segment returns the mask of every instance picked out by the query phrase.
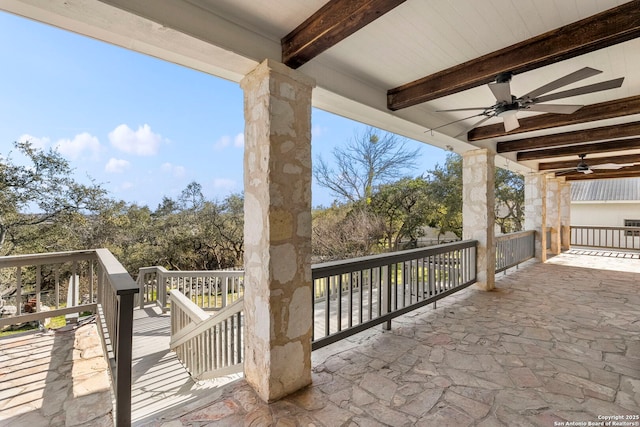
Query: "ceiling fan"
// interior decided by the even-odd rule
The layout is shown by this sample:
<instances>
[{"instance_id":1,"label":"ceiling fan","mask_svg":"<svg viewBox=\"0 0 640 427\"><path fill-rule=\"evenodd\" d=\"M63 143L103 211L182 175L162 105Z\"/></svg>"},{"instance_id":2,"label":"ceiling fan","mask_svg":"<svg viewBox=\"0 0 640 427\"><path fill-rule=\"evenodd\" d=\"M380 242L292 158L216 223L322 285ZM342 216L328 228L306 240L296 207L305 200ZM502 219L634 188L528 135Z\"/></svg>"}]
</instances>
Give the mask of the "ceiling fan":
<instances>
[{"instance_id":1,"label":"ceiling fan","mask_svg":"<svg viewBox=\"0 0 640 427\"><path fill-rule=\"evenodd\" d=\"M511 72L500 73L496 78L495 82L487 84L497 100L493 105L486 107L476 107L441 110L436 112L452 112L480 110L480 113L442 125L431 130L442 128L451 124L475 117L483 117L482 119L456 136L457 137L480 125L493 117L502 117L506 133L520 127L516 114L520 111L526 111L562 114L572 114L584 105L544 104L545 102L621 87L624 77L545 95L546 94L560 88L603 72L589 67L585 67L531 91L524 95L517 97L511 93L510 83L512 76Z\"/></svg>"},{"instance_id":2,"label":"ceiling fan","mask_svg":"<svg viewBox=\"0 0 640 427\"><path fill-rule=\"evenodd\" d=\"M611 163L607 163L590 166L585 162L586 153L579 155L580 160L576 167L574 168L562 171L556 172L556 176L576 172L586 174L592 174L596 170L615 170L620 169L626 167L633 166L640 163L629 163L623 164Z\"/></svg>"}]
</instances>

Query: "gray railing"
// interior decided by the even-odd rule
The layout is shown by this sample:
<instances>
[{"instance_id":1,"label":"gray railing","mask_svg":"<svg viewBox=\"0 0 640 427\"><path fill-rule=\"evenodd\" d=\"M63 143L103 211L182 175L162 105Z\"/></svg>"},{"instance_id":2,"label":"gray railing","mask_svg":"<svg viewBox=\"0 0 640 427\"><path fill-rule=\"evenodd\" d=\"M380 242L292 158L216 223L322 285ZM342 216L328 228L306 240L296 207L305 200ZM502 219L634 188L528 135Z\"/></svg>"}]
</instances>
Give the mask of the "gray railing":
<instances>
[{"instance_id":1,"label":"gray railing","mask_svg":"<svg viewBox=\"0 0 640 427\"><path fill-rule=\"evenodd\" d=\"M204 380L243 371L243 324L244 320L243 299L239 299L212 315L199 307L177 289L170 292L171 330L170 350L175 351L178 358L195 380Z\"/></svg>"},{"instance_id":2,"label":"gray railing","mask_svg":"<svg viewBox=\"0 0 640 427\"><path fill-rule=\"evenodd\" d=\"M572 225L570 229L570 245L589 247L631 250L640 250L640 227L615 227L593 226L578 226Z\"/></svg>"},{"instance_id":3,"label":"gray railing","mask_svg":"<svg viewBox=\"0 0 640 427\"><path fill-rule=\"evenodd\" d=\"M6 298L8 304L14 302L17 315L0 319L0 327L42 320L72 313L91 312L98 314L98 327L110 364L113 390L115 397L115 421L117 426L127 426L131 424L131 381L133 312L135 295L138 291L138 287L123 267L107 249L0 257L0 273L5 281L15 283L15 291L11 298ZM61 301L60 292L68 278L70 298L65 298L65 302ZM45 304L50 304L53 310L42 310ZM27 314L23 311L34 311ZM76 292L80 297L76 298Z\"/></svg>"},{"instance_id":4,"label":"gray railing","mask_svg":"<svg viewBox=\"0 0 640 427\"><path fill-rule=\"evenodd\" d=\"M521 263L535 256L535 231L522 231L499 236L496 236L496 273L504 271Z\"/></svg>"},{"instance_id":5,"label":"gray railing","mask_svg":"<svg viewBox=\"0 0 640 427\"><path fill-rule=\"evenodd\" d=\"M139 303L141 308L148 303L155 302L165 311L168 307L168 294L173 290L178 290L200 308L207 310L218 310L223 308L242 297L244 293L244 272L240 270L194 271L170 271L160 266L139 268L137 281L139 288L140 296Z\"/></svg>"},{"instance_id":6,"label":"gray railing","mask_svg":"<svg viewBox=\"0 0 640 427\"><path fill-rule=\"evenodd\" d=\"M314 321L312 349L317 349L384 322L389 329L392 319L452 294L476 282L476 241L464 241L455 243L348 260L318 264L312 267L314 302L312 306L312 314Z\"/></svg>"}]
</instances>

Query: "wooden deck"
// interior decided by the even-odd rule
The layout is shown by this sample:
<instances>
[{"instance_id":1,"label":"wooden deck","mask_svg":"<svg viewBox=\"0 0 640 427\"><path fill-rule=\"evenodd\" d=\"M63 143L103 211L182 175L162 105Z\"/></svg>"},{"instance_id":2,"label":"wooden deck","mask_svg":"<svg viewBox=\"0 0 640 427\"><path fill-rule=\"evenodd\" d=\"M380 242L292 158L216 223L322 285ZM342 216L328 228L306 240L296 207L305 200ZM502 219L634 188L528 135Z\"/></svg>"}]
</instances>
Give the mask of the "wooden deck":
<instances>
[{"instance_id":1,"label":"wooden deck","mask_svg":"<svg viewBox=\"0 0 640 427\"><path fill-rule=\"evenodd\" d=\"M149 423L152 419L157 421L165 413L169 414L179 406L182 410L189 407L190 402L201 405L210 399L214 400L218 397L220 386L240 378L239 374L199 383L194 382L178 360L174 352L169 351L170 331L170 319L169 314L162 314L160 309L154 306L149 306L144 309L135 309L134 316L132 378L133 382L132 393L132 419L133 425L140 426Z\"/></svg>"}]
</instances>

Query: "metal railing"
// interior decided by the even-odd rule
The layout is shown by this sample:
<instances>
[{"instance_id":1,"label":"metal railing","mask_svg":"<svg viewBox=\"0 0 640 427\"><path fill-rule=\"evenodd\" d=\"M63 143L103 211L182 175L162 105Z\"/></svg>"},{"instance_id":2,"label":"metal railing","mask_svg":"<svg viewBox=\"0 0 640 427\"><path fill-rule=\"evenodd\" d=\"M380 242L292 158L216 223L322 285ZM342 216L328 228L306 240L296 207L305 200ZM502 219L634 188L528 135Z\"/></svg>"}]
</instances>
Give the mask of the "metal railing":
<instances>
[{"instance_id":1,"label":"metal railing","mask_svg":"<svg viewBox=\"0 0 640 427\"><path fill-rule=\"evenodd\" d=\"M0 319L0 327L10 325L42 320L72 313L91 312L96 313L98 318L98 327L109 362L115 403L115 421L117 426L126 426L131 424L131 383L133 311L135 295L138 291L138 287L124 268L107 249L90 250L0 257L0 272L4 280L15 282L15 292L8 302L14 302L17 315ZM65 303L61 303L60 292L69 278L69 296ZM56 308L49 311L41 310L46 303ZM76 298L76 289L82 297ZM25 310L33 313L23 314ZM68 307L60 308L61 304Z\"/></svg>"},{"instance_id":2,"label":"metal railing","mask_svg":"<svg viewBox=\"0 0 640 427\"><path fill-rule=\"evenodd\" d=\"M578 226L572 225L570 228L570 245L589 247L631 250L640 250L640 227L615 227L593 226Z\"/></svg>"},{"instance_id":3,"label":"metal railing","mask_svg":"<svg viewBox=\"0 0 640 427\"><path fill-rule=\"evenodd\" d=\"M438 300L467 287L476 282L476 240L454 243L392 253L313 265L312 272L314 301L312 307L312 314L314 321L312 349L317 349L377 325L384 323L390 328L391 319Z\"/></svg>"},{"instance_id":4,"label":"metal railing","mask_svg":"<svg viewBox=\"0 0 640 427\"><path fill-rule=\"evenodd\" d=\"M243 308L243 299L237 300L211 316L178 290L170 291L171 333L170 349L176 352L177 357L195 380L204 380L243 371L243 347L244 343L243 332L244 315Z\"/></svg>"},{"instance_id":5,"label":"metal railing","mask_svg":"<svg viewBox=\"0 0 640 427\"><path fill-rule=\"evenodd\" d=\"M496 273L504 271L521 263L535 256L535 231L523 231L497 236L496 237Z\"/></svg>"},{"instance_id":6,"label":"metal railing","mask_svg":"<svg viewBox=\"0 0 640 427\"><path fill-rule=\"evenodd\" d=\"M244 271L238 270L196 271L170 271L160 266L139 268L137 281L140 295L139 303L141 308L148 303L155 302L165 311L168 307L168 293L173 290L178 290L200 308L207 310L218 310L223 308L242 297L244 293Z\"/></svg>"}]
</instances>

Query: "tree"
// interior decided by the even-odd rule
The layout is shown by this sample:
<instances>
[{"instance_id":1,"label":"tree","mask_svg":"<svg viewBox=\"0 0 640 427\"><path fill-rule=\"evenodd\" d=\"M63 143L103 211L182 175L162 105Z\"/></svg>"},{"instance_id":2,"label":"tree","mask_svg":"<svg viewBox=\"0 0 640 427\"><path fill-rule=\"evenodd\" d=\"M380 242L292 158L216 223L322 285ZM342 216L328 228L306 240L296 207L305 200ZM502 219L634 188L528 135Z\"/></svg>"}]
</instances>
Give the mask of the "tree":
<instances>
[{"instance_id":1,"label":"tree","mask_svg":"<svg viewBox=\"0 0 640 427\"><path fill-rule=\"evenodd\" d=\"M368 255L374 252L384 235L384 224L381 218L370 210L360 205L346 204L340 205L334 204L332 207L314 212L312 226L312 252L315 258L322 261L336 260Z\"/></svg>"},{"instance_id":2,"label":"tree","mask_svg":"<svg viewBox=\"0 0 640 427\"><path fill-rule=\"evenodd\" d=\"M99 210L104 203L106 191L97 184L84 185L76 182L72 176L73 171L66 160L56 151L51 149L47 151L33 147L29 141L14 143L18 154L25 157L26 165L16 163L9 152L6 158L0 157L0 253L7 255L11 253L18 247L30 247L35 250L35 241L28 242L35 233L42 239L59 229L65 223L70 223L77 219L77 215ZM43 250L55 250L49 247Z\"/></svg>"},{"instance_id":3,"label":"tree","mask_svg":"<svg viewBox=\"0 0 640 427\"><path fill-rule=\"evenodd\" d=\"M495 196L496 212L496 222L500 227L502 234L519 231L523 230L524 208L524 179L522 175L502 168L496 168L495 186L496 190Z\"/></svg>"},{"instance_id":4,"label":"tree","mask_svg":"<svg viewBox=\"0 0 640 427\"><path fill-rule=\"evenodd\" d=\"M434 225L438 227L440 236L449 231L454 232L460 239L462 236L462 157L454 153L449 153L446 158L444 166L437 164L434 169L427 172L429 181L428 192L429 198L438 205L434 212Z\"/></svg>"},{"instance_id":5,"label":"tree","mask_svg":"<svg viewBox=\"0 0 640 427\"><path fill-rule=\"evenodd\" d=\"M322 157L318 157L313 174L319 185L329 189L334 195L342 200L354 203L362 201L368 204L374 191L379 185L401 178L406 170L416 167L416 158L419 153L419 149L410 150L407 145L407 140L390 133L385 133L373 128L367 128L363 133L358 134L343 147L336 147L333 151L333 158L335 165L335 169L328 164Z\"/></svg>"},{"instance_id":6,"label":"tree","mask_svg":"<svg viewBox=\"0 0 640 427\"><path fill-rule=\"evenodd\" d=\"M418 238L423 235L423 227L433 222L434 210L436 205L428 198L429 184L423 177L405 178L390 184L382 185L373 196L370 206L371 210L378 215L385 225L384 231L387 250L399 250L403 240L409 240L408 246L416 248Z\"/></svg>"}]
</instances>

